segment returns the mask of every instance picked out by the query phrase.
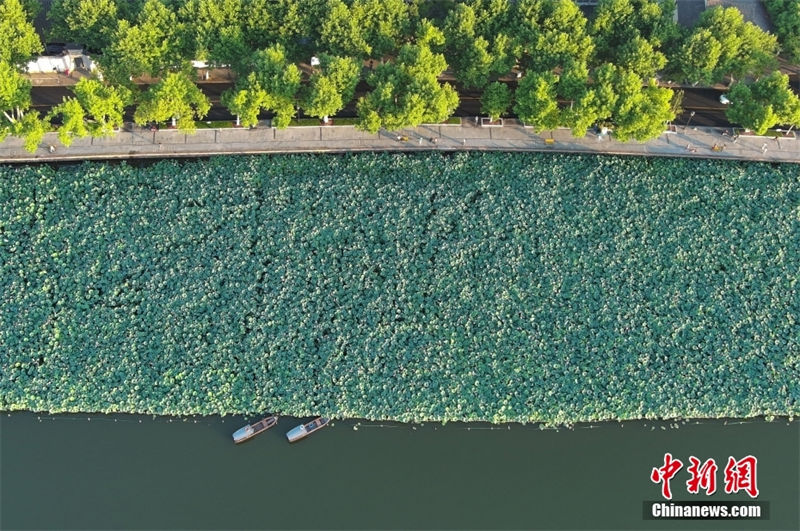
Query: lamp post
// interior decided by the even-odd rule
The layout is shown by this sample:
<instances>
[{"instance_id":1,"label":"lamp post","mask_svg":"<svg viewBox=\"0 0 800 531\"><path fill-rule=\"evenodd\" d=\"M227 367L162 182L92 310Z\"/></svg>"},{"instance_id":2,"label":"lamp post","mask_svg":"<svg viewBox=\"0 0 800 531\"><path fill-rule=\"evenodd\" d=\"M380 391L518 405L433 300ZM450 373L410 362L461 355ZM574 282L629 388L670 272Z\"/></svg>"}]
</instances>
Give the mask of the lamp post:
<instances>
[{"instance_id":1,"label":"lamp post","mask_svg":"<svg viewBox=\"0 0 800 531\"><path fill-rule=\"evenodd\" d=\"M695 111L691 111L685 127L688 128L689 124L691 121L691 120L695 115Z\"/></svg>"}]
</instances>

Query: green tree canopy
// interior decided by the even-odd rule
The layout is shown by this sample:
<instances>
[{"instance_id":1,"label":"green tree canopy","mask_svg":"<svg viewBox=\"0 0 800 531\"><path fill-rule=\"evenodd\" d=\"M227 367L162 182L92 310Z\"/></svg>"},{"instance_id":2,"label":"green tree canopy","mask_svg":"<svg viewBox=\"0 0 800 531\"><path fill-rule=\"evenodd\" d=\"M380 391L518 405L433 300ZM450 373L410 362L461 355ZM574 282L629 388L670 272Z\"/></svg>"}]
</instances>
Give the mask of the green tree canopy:
<instances>
[{"instance_id":1,"label":"green tree canopy","mask_svg":"<svg viewBox=\"0 0 800 531\"><path fill-rule=\"evenodd\" d=\"M481 112L487 115L493 121L495 121L505 114L511 104L511 92L507 84L499 82L493 82L486 87L481 98Z\"/></svg>"},{"instance_id":2,"label":"green tree canopy","mask_svg":"<svg viewBox=\"0 0 800 531\"><path fill-rule=\"evenodd\" d=\"M540 72L549 71L562 66L568 62L586 63L593 53L594 45L586 30L587 20L577 6L572 0L519 0L518 7L520 22L519 36L524 50L521 62L525 69Z\"/></svg>"},{"instance_id":3,"label":"green tree canopy","mask_svg":"<svg viewBox=\"0 0 800 531\"><path fill-rule=\"evenodd\" d=\"M134 121L138 124L143 125L149 122L164 122L171 119L178 128L185 131L192 132L196 129L195 121L203 118L208 113L210 106L208 99L196 85L183 73L169 73L157 84L151 87L144 93L142 101L137 108L134 115Z\"/></svg>"},{"instance_id":4,"label":"green tree canopy","mask_svg":"<svg viewBox=\"0 0 800 531\"><path fill-rule=\"evenodd\" d=\"M732 122L752 130L757 134L762 135L770 128L776 125L785 125L800 127L800 98L790 90L788 75L775 71L751 84L740 82L733 86L728 96L731 103L726 112L727 118Z\"/></svg>"},{"instance_id":5,"label":"green tree canopy","mask_svg":"<svg viewBox=\"0 0 800 531\"><path fill-rule=\"evenodd\" d=\"M114 83L125 84L130 76L139 76L143 74L158 76L169 68L176 67L186 60L186 49L181 38L184 34L183 25L179 23L176 13L171 10L160 0L147 0L137 17L135 25L126 20L120 20L112 37L112 43L101 59L104 74Z\"/></svg>"},{"instance_id":6,"label":"green tree canopy","mask_svg":"<svg viewBox=\"0 0 800 531\"><path fill-rule=\"evenodd\" d=\"M254 54L253 71L259 87L266 91L265 107L275 112L275 116L273 120L273 125L279 128L286 128L294 116L297 94L300 87L301 77L300 71L296 65L290 62L285 48L279 44L259 51Z\"/></svg>"},{"instance_id":7,"label":"green tree canopy","mask_svg":"<svg viewBox=\"0 0 800 531\"><path fill-rule=\"evenodd\" d=\"M241 125L245 127L257 126L260 112L269 106L269 99L266 91L260 84L256 77L255 73L251 73L245 78L240 78L235 88L223 92L221 100L222 102L230 112L237 116L237 125Z\"/></svg>"},{"instance_id":8,"label":"green tree canopy","mask_svg":"<svg viewBox=\"0 0 800 531\"><path fill-rule=\"evenodd\" d=\"M664 133L667 122L674 120L675 116L672 104L673 94L671 89L659 87L655 80L651 79L645 87L641 78L637 74L620 69L617 73L616 86L617 97L616 106L613 113L614 135L617 139L624 142L631 139L642 141L653 139Z\"/></svg>"},{"instance_id":9,"label":"green tree canopy","mask_svg":"<svg viewBox=\"0 0 800 531\"><path fill-rule=\"evenodd\" d=\"M554 129L560 125L560 114L556 94L556 87L559 77L549 72L539 73L529 72L521 80L516 90L514 111L521 120L530 125L537 131Z\"/></svg>"},{"instance_id":10,"label":"green tree canopy","mask_svg":"<svg viewBox=\"0 0 800 531\"><path fill-rule=\"evenodd\" d=\"M24 140L24 148L29 152L34 153L39 146L44 136L49 131L49 122L41 117L37 111L24 113L26 114L15 124L12 134Z\"/></svg>"},{"instance_id":11,"label":"green tree canopy","mask_svg":"<svg viewBox=\"0 0 800 531\"><path fill-rule=\"evenodd\" d=\"M445 37L446 47L445 51L449 64L453 69L457 80L466 88L481 88L488 83L494 60L489 52L489 43L484 37L476 35L475 29L476 17L473 9L465 4L457 4L444 20L443 32Z\"/></svg>"},{"instance_id":12,"label":"green tree canopy","mask_svg":"<svg viewBox=\"0 0 800 531\"><path fill-rule=\"evenodd\" d=\"M21 119L26 110L30 108L32 102L31 97L31 82L17 71L10 63L4 61L0 61L0 114L0 123L5 130L5 134L9 134L11 125Z\"/></svg>"},{"instance_id":13,"label":"green tree canopy","mask_svg":"<svg viewBox=\"0 0 800 531\"><path fill-rule=\"evenodd\" d=\"M407 44L401 50L395 62L380 65L366 80L373 89L360 99L357 105L359 120L358 127L371 132L376 132L382 127L391 130L417 126L423 123L437 123L443 121L452 114L458 103L458 96L453 88L448 84L439 84L438 77L447 66L443 55L434 53L427 45Z\"/></svg>"},{"instance_id":14,"label":"green tree canopy","mask_svg":"<svg viewBox=\"0 0 800 531\"><path fill-rule=\"evenodd\" d=\"M793 61L800 64L800 0L765 0L764 3L769 13L771 19L775 28L775 32L778 37L783 53Z\"/></svg>"},{"instance_id":15,"label":"green tree canopy","mask_svg":"<svg viewBox=\"0 0 800 531\"><path fill-rule=\"evenodd\" d=\"M326 14L322 22L320 34L320 45L330 53L336 55L363 58L369 57L372 47L367 43L361 30L360 23L354 16L349 6L341 0L328 0Z\"/></svg>"},{"instance_id":16,"label":"green tree canopy","mask_svg":"<svg viewBox=\"0 0 800 531\"><path fill-rule=\"evenodd\" d=\"M699 28L689 35L677 51L673 60L674 64L679 66L680 71L685 79L694 83L712 84L719 73L717 69L722 53L722 45L708 28Z\"/></svg>"},{"instance_id":17,"label":"green tree canopy","mask_svg":"<svg viewBox=\"0 0 800 531\"><path fill-rule=\"evenodd\" d=\"M94 137L112 136L114 130L123 126L123 120L125 107L133 103L132 93L124 86L109 86L95 79L82 78L72 89L76 98L83 108L87 119L87 127L90 134Z\"/></svg>"},{"instance_id":18,"label":"green tree canopy","mask_svg":"<svg viewBox=\"0 0 800 531\"><path fill-rule=\"evenodd\" d=\"M5 62L14 65L22 65L37 53L41 52L43 48L42 44L30 20L29 14L19 0L0 0L0 62Z\"/></svg>"},{"instance_id":19,"label":"green tree canopy","mask_svg":"<svg viewBox=\"0 0 800 531\"><path fill-rule=\"evenodd\" d=\"M240 72L251 51L246 42L243 24L245 10L243 0L186 0L177 13L183 22L186 34L185 40L192 59L204 60L216 65L229 64L235 70Z\"/></svg>"},{"instance_id":20,"label":"green tree canopy","mask_svg":"<svg viewBox=\"0 0 800 531\"><path fill-rule=\"evenodd\" d=\"M38 112L29 110L31 106L31 84L29 80L20 74L17 68L5 61L0 61L0 141L11 135L19 137L24 139L24 148L30 152L35 152L47 129L47 123L41 119Z\"/></svg>"},{"instance_id":21,"label":"green tree canopy","mask_svg":"<svg viewBox=\"0 0 800 531\"><path fill-rule=\"evenodd\" d=\"M20 74L17 68L5 61L0 61L0 141L11 135L18 136L25 139L25 148L31 152L35 151L46 129L37 112L28 112L31 106L31 83L27 78Z\"/></svg>"},{"instance_id":22,"label":"green tree canopy","mask_svg":"<svg viewBox=\"0 0 800 531\"><path fill-rule=\"evenodd\" d=\"M617 63L617 54L621 47L638 36L644 38L656 51L678 36L679 31L673 19L676 5L674 0L599 0L590 28L596 44L598 60Z\"/></svg>"},{"instance_id":23,"label":"green tree canopy","mask_svg":"<svg viewBox=\"0 0 800 531\"><path fill-rule=\"evenodd\" d=\"M652 78L667 65L667 61L666 56L662 53L654 48L650 41L638 35L622 45L617 52L616 57L619 66L644 78Z\"/></svg>"},{"instance_id":24,"label":"green tree canopy","mask_svg":"<svg viewBox=\"0 0 800 531\"><path fill-rule=\"evenodd\" d=\"M362 31L366 42L370 49L370 56L378 58L397 51L406 39L406 36L411 35L414 29L411 25L411 18L409 12L408 5L405 0L354 0L351 9L352 14Z\"/></svg>"},{"instance_id":25,"label":"green tree canopy","mask_svg":"<svg viewBox=\"0 0 800 531\"><path fill-rule=\"evenodd\" d=\"M756 75L776 65L777 42L775 37L749 22L745 22L740 11L735 8L723 8L718 6L703 12L699 21L677 54L677 64L672 66L688 81L693 82L721 81L727 74L737 78L745 76Z\"/></svg>"},{"instance_id":26,"label":"green tree canopy","mask_svg":"<svg viewBox=\"0 0 800 531\"><path fill-rule=\"evenodd\" d=\"M80 138L87 136L89 133L85 123L86 114L84 108L76 98L64 98L62 103L52 108L47 117L48 121L55 117L60 116L62 124L58 129L58 133L59 139L63 145L70 146L75 137Z\"/></svg>"},{"instance_id":27,"label":"green tree canopy","mask_svg":"<svg viewBox=\"0 0 800 531\"><path fill-rule=\"evenodd\" d=\"M327 13L326 8L327 4L322 0L249 0L244 3L244 36L249 47L253 50L261 49L270 44L280 44L293 61L306 60L317 50L315 45L319 42L321 24Z\"/></svg>"},{"instance_id":28,"label":"green tree canopy","mask_svg":"<svg viewBox=\"0 0 800 531\"><path fill-rule=\"evenodd\" d=\"M320 58L320 69L311 76L302 96L302 105L306 113L312 116L319 117L332 116L339 112L353 97L356 86L360 78L361 66L357 60L349 57L340 57L323 54Z\"/></svg>"},{"instance_id":29,"label":"green tree canopy","mask_svg":"<svg viewBox=\"0 0 800 531\"><path fill-rule=\"evenodd\" d=\"M103 51L111 44L112 38L117 25L119 16L117 0L54 0L46 16L51 24L50 35L54 38L84 44L90 51Z\"/></svg>"}]
</instances>

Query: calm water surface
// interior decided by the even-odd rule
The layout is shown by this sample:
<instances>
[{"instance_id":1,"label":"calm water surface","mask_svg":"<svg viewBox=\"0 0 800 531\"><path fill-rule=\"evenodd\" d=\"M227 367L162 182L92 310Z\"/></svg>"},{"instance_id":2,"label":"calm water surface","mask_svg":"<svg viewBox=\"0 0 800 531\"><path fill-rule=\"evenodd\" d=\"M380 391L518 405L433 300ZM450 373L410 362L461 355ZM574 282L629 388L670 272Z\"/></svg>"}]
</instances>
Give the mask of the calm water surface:
<instances>
[{"instance_id":1,"label":"calm water surface","mask_svg":"<svg viewBox=\"0 0 800 531\"><path fill-rule=\"evenodd\" d=\"M238 529L278 528L295 529L424 528L479 529L799 529L800 421L735 423L713 422L671 424L646 422L577 427L573 430L542 430L535 426L437 425L382 425L341 420L293 446L286 442L285 433L299 421L283 417L278 426L240 446L232 444L231 433L245 423L241 417L180 419L127 416L47 416L28 413L2 413L0 442L0 528L5 529ZM660 488L649 480L650 469L661 465L666 451L688 463L688 456L713 457L723 468L728 456L757 455L759 499L770 503L770 519L763 521L649 521L642 518L642 502L660 498ZM686 493L684 469L672 483L675 500L705 498ZM748 499L746 495L717 494L710 498L724 500Z\"/></svg>"}]
</instances>

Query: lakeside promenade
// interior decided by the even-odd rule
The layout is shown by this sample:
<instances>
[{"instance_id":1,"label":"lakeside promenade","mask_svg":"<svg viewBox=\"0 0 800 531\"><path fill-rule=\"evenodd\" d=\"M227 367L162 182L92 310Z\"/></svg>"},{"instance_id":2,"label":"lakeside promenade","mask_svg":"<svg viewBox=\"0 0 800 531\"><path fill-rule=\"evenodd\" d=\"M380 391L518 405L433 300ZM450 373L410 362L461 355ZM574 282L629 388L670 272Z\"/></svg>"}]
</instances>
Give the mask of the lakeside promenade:
<instances>
[{"instance_id":1,"label":"lakeside promenade","mask_svg":"<svg viewBox=\"0 0 800 531\"><path fill-rule=\"evenodd\" d=\"M734 138L730 129L718 128L674 126L674 132L666 132L656 139L646 142L619 142L611 136L589 133L583 138L572 137L568 128L537 133L514 120L506 120L503 127L477 125L474 119L464 118L461 125L427 125L395 131L372 134L358 130L351 126L297 126L281 130L271 128L267 121L252 129L240 128L198 129L194 135L171 129L152 130L130 124L112 138L77 138L69 148L59 142L56 133L47 133L35 153L25 152L21 138L9 137L0 143L0 162L58 162L111 159L185 157L199 157L217 155L285 153L338 153L372 151L530 151L701 158L800 163L800 139L793 136L771 137L744 135Z\"/></svg>"}]
</instances>

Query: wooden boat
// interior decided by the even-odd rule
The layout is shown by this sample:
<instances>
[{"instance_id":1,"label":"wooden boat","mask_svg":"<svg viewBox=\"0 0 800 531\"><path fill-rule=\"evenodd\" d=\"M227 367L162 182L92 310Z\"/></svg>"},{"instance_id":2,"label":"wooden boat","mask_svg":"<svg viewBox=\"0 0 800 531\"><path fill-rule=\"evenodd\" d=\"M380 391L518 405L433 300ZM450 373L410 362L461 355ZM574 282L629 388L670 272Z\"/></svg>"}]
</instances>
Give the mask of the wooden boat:
<instances>
[{"instance_id":1,"label":"wooden boat","mask_svg":"<svg viewBox=\"0 0 800 531\"><path fill-rule=\"evenodd\" d=\"M299 425L291 430L286 434L289 442L294 442L301 439L325 426L329 423L330 419L322 417L319 417L308 423Z\"/></svg>"},{"instance_id":2,"label":"wooden boat","mask_svg":"<svg viewBox=\"0 0 800 531\"><path fill-rule=\"evenodd\" d=\"M233 439L236 444L241 443L262 432L263 432L277 424L278 416L269 416L253 424L241 428L233 433Z\"/></svg>"}]
</instances>

